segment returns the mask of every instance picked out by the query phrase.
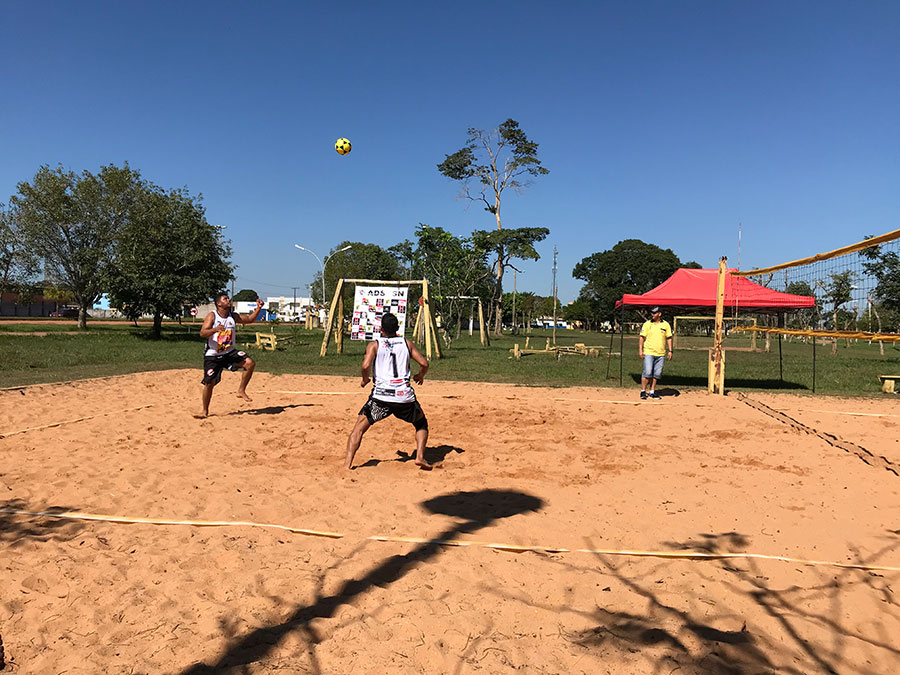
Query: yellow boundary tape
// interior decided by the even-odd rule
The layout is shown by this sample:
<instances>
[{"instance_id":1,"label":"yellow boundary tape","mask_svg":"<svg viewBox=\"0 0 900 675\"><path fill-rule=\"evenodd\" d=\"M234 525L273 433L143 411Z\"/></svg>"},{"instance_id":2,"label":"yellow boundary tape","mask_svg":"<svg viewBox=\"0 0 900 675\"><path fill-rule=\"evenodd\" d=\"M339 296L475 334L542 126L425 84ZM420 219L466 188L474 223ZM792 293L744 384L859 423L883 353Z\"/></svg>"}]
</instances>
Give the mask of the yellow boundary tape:
<instances>
[{"instance_id":1,"label":"yellow boundary tape","mask_svg":"<svg viewBox=\"0 0 900 675\"><path fill-rule=\"evenodd\" d=\"M900 567L867 565L802 559L782 556L752 553L722 553L655 551L638 550L569 548L498 543L468 540L453 540L384 536L368 536L364 540L391 543L435 544L444 546L484 548L512 552L579 553L616 556L692 560L752 559L784 562L809 566L823 566L870 571L900 572ZM347 536L342 533L297 528L276 524L247 521L209 521L177 520L92 514L77 512L35 512L20 510L0 509L0 513L26 516L95 521L126 524L181 525L200 527L220 527L235 526L276 529L307 536L339 539Z\"/></svg>"}]
</instances>

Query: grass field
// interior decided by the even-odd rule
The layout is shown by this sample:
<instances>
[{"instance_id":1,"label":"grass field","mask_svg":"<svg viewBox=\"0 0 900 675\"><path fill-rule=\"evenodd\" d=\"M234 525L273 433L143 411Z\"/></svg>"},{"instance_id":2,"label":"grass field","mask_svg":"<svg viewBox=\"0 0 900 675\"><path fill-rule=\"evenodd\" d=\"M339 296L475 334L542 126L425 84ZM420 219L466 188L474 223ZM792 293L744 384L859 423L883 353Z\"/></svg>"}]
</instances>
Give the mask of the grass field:
<instances>
[{"instance_id":1,"label":"grass field","mask_svg":"<svg viewBox=\"0 0 900 675\"><path fill-rule=\"evenodd\" d=\"M0 362L0 387L105 376L152 370L201 366L203 340L198 336L199 324L165 324L161 340L150 339L148 327L129 324L90 324L87 332L79 332L72 321L32 322L18 320L0 322L0 342L5 357ZM607 357L610 334L558 330L557 344L570 345L577 342L603 346L601 357L529 355L516 362L508 352L516 342L524 346L524 335L495 337L490 348L482 348L476 336L464 335L445 351L445 358L433 361L429 378L444 380L483 381L538 386L617 386L619 382L619 336L612 341L613 357ZM836 357L831 355L831 344L818 344L816 356L816 393L848 395L881 395L877 375L900 373L900 346L887 344L882 358L877 344L858 343L840 344ZM809 392L812 385L812 345L789 341L782 344L783 381L779 374L778 341L773 339L770 352L729 351L726 357L726 387L731 389ZM262 352L249 348L261 371L277 374L294 373L358 376L364 344L345 339L345 353L338 357L331 346L327 358L318 357L323 332L282 325L275 329L276 335L293 339L277 352ZM679 389L706 388L707 351L712 339L697 337L680 337L674 360L666 364L663 387ZM624 336L623 384L639 383L640 371L636 335ZM266 326L241 327L238 339L241 346L255 342L254 330L271 330ZM551 331L537 330L530 334L532 347L542 347ZM727 347L749 347L749 337L729 337Z\"/></svg>"}]
</instances>

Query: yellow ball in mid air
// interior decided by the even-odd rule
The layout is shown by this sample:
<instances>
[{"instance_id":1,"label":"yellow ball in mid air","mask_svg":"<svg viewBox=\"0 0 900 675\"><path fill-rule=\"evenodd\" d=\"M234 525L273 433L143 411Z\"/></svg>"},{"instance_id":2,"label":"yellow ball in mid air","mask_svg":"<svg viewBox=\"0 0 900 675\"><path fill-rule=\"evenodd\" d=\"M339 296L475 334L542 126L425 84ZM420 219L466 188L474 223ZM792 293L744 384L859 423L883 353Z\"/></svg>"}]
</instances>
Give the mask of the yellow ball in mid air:
<instances>
[{"instance_id":1,"label":"yellow ball in mid air","mask_svg":"<svg viewBox=\"0 0 900 675\"><path fill-rule=\"evenodd\" d=\"M349 140L345 138L339 138L335 143L335 149L338 154L342 155L346 155L350 153L352 148L351 144Z\"/></svg>"}]
</instances>

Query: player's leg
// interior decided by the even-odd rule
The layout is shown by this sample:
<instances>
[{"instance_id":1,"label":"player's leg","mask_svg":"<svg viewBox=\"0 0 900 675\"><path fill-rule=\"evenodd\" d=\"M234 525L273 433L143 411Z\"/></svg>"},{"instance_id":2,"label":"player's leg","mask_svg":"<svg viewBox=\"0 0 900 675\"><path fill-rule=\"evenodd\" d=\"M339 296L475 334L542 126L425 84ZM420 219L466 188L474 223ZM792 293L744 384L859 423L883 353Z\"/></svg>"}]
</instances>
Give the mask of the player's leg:
<instances>
[{"instance_id":1,"label":"player's leg","mask_svg":"<svg viewBox=\"0 0 900 675\"><path fill-rule=\"evenodd\" d=\"M204 357L204 376L202 382L204 386L201 398L202 404L202 408L201 412L193 415L198 418L204 418L208 416L210 403L214 387L221 380L221 372L223 365L220 360L215 357Z\"/></svg>"},{"instance_id":2,"label":"player's leg","mask_svg":"<svg viewBox=\"0 0 900 675\"><path fill-rule=\"evenodd\" d=\"M364 434L372 425L365 415L360 413L354 426L348 438L346 450L345 465L346 469L352 469L352 465L354 457L360 446Z\"/></svg>"},{"instance_id":3,"label":"player's leg","mask_svg":"<svg viewBox=\"0 0 900 675\"><path fill-rule=\"evenodd\" d=\"M209 411L209 406L215 384L207 384L203 386L202 397L202 411L194 417L203 418L208 417Z\"/></svg>"},{"instance_id":4,"label":"player's leg","mask_svg":"<svg viewBox=\"0 0 900 675\"><path fill-rule=\"evenodd\" d=\"M241 398L247 401L253 400L246 394L246 387L252 377L255 367L255 361L245 354L243 359L240 363L240 367L243 368L240 384L236 395Z\"/></svg>"},{"instance_id":5,"label":"player's leg","mask_svg":"<svg viewBox=\"0 0 900 675\"><path fill-rule=\"evenodd\" d=\"M416 455L415 464L421 468L429 471L433 466L425 460L424 453L429 433L427 419L419 404L415 402L415 415L413 419L413 423L415 428L416 448Z\"/></svg>"}]
</instances>

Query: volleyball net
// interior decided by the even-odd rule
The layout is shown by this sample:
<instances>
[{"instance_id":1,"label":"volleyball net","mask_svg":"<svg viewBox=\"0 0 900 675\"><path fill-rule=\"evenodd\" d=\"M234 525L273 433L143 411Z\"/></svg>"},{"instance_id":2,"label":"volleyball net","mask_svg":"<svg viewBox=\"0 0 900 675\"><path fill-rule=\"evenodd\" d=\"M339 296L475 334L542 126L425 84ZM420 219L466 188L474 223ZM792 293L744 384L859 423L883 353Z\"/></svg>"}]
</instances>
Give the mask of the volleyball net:
<instances>
[{"instance_id":1,"label":"volleyball net","mask_svg":"<svg viewBox=\"0 0 900 675\"><path fill-rule=\"evenodd\" d=\"M869 237L856 243L810 257L747 271L730 271L731 283L740 283L741 278L748 279L763 288L799 298L814 298L806 307L785 307L777 326L736 326L733 330L796 336L859 339L882 342L900 342L900 229L875 237Z\"/></svg>"}]
</instances>

